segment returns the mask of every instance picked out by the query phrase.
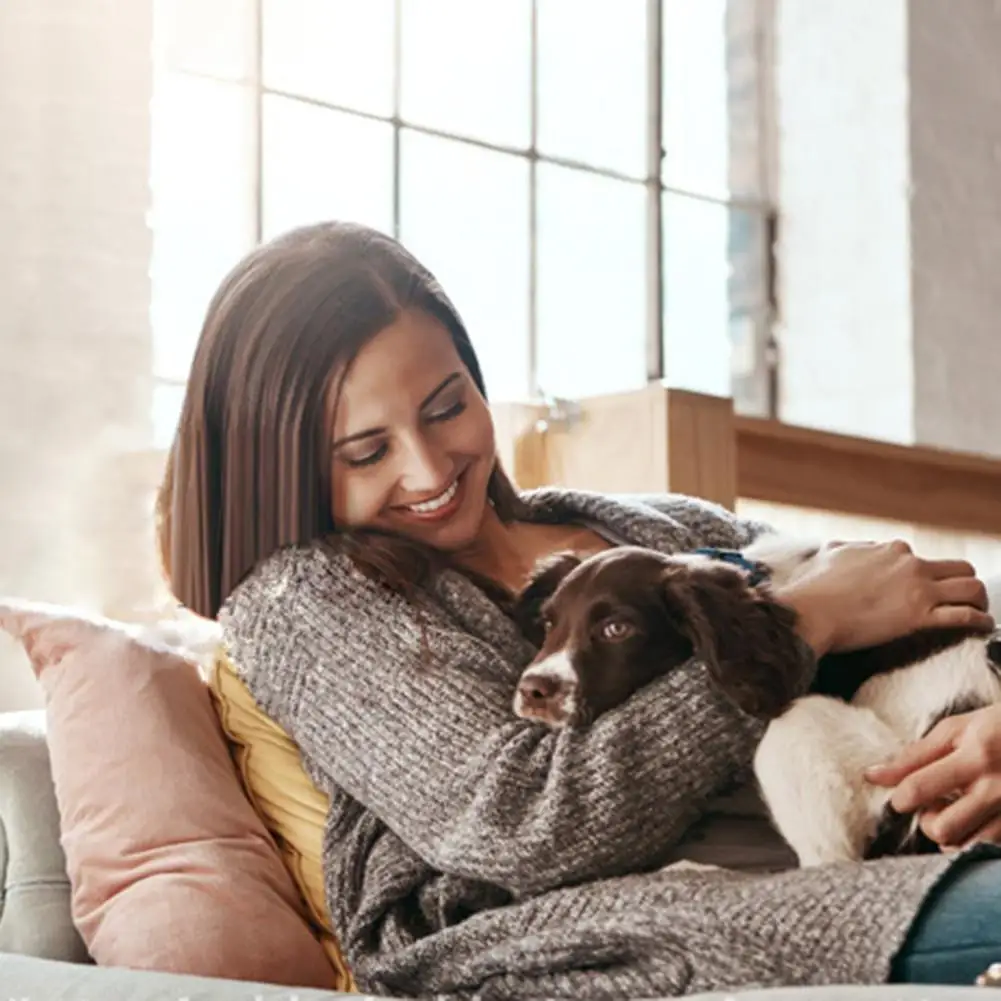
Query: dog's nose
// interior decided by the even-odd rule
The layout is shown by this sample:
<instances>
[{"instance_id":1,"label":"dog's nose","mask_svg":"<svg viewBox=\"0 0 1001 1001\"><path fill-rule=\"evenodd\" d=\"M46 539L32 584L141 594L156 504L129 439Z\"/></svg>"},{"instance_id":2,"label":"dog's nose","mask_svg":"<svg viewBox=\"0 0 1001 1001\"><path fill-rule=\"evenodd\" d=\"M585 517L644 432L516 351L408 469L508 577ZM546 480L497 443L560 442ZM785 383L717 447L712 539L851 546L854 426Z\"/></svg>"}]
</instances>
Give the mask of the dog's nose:
<instances>
[{"instance_id":1,"label":"dog's nose","mask_svg":"<svg viewBox=\"0 0 1001 1001\"><path fill-rule=\"evenodd\" d=\"M553 675L545 674L537 674L524 677L519 685L519 691L526 706L530 708L541 708L560 694L563 685L560 679Z\"/></svg>"},{"instance_id":2,"label":"dog's nose","mask_svg":"<svg viewBox=\"0 0 1001 1001\"><path fill-rule=\"evenodd\" d=\"M515 713L523 718L532 719L554 726L560 726L567 722L570 715L576 692L576 685L573 680L552 672L541 671L526 673L519 682L515 699Z\"/></svg>"}]
</instances>

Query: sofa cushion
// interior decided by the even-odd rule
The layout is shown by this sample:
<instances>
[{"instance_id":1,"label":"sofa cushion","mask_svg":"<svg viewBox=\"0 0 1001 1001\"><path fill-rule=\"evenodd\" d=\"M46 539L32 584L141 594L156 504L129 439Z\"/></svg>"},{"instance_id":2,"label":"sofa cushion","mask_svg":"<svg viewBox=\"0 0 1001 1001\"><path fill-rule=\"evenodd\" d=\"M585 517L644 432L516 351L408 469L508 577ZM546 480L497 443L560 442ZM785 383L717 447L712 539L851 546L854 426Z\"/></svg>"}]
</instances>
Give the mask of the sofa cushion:
<instances>
[{"instance_id":1,"label":"sofa cushion","mask_svg":"<svg viewBox=\"0 0 1001 1001\"><path fill-rule=\"evenodd\" d=\"M22 602L0 601L0 625L22 642L43 689L46 703L48 746L71 892L72 914L88 950L98 964L312 987L335 987L337 977L305 919L302 901L268 832L242 790L206 686L194 663L175 645L184 634L173 624L143 630L62 609Z\"/></svg>"},{"instance_id":2,"label":"sofa cushion","mask_svg":"<svg viewBox=\"0 0 1001 1001\"><path fill-rule=\"evenodd\" d=\"M46 740L44 711L34 710L0 715L0 887L0 951L78 962L89 962L87 950L71 919L70 886L60 839L59 820Z\"/></svg>"}]
</instances>

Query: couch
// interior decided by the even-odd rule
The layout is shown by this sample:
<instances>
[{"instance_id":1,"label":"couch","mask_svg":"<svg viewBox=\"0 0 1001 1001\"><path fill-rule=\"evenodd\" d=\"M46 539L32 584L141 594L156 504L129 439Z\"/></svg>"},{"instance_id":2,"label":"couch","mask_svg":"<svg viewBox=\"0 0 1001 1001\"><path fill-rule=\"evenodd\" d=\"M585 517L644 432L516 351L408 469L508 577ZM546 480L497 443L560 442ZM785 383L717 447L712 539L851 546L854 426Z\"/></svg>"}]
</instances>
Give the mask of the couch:
<instances>
[{"instance_id":1,"label":"couch","mask_svg":"<svg viewBox=\"0 0 1001 1001\"><path fill-rule=\"evenodd\" d=\"M0 714L0 932L0 1001L175 1001L328 1001L345 996L333 992L94 967L70 917L70 891L60 839L59 822L46 742L44 710ZM741 1001L947 1001L981 997L984 988L874 986L868 987L798 988L741 991ZM1001 579L992 586L992 608L1001 608ZM733 995L698 995L699 1001L720 1001Z\"/></svg>"}]
</instances>

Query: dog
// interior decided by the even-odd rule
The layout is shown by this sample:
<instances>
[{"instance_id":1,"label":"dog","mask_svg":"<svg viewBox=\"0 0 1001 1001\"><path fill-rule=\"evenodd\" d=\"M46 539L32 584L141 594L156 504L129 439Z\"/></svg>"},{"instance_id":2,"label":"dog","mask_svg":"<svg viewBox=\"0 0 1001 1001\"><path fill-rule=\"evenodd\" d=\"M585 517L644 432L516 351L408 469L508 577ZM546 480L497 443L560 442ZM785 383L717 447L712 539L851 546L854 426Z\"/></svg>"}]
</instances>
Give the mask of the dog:
<instances>
[{"instance_id":1,"label":"dog","mask_svg":"<svg viewBox=\"0 0 1001 1001\"><path fill-rule=\"evenodd\" d=\"M796 613L774 600L773 591L810 572L821 547L769 534L740 552L709 549L669 556L644 549L623 546L584 559L567 552L540 564L516 600L515 619L539 652L518 681L513 707L516 715L553 727L586 726L649 683L694 658L701 660L718 689L744 712L768 723L753 760L754 775L773 822L803 866L939 850L920 830L917 816L898 816L888 802L892 791L868 783L862 774L868 766L886 761L945 717L1001 701L1001 638L965 629L926 630L877 647L822 657L809 691L802 691L802 650L795 633Z\"/></svg>"}]
</instances>

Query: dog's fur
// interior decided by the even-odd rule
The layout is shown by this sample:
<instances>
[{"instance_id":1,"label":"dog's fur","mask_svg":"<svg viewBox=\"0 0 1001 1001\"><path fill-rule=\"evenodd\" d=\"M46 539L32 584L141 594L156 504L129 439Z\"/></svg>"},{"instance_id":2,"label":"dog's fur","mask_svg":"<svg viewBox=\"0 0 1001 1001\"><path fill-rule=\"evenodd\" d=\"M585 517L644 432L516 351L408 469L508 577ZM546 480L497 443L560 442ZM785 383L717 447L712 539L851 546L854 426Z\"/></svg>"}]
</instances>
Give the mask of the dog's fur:
<instances>
[{"instance_id":1,"label":"dog's fur","mask_svg":"<svg viewBox=\"0 0 1001 1001\"><path fill-rule=\"evenodd\" d=\"M718 688L743 711L769 722L754 759L755 776L775 824L804 865L937 849L920 831L915 817L898 817L889 806L890 792L863 779L864 768L885 761L944 717L1001 700L997 663L1001 661L1001 640L964 629L925 631L875 648L823 657L809 693L802 690L802 659L795 633L795 613L774 600L770 588L789 583L808 569L819 548L769 535L742 553L748 560L769 568L768 581L752 586L746 569L699 554L666 555L627 546L584 559L566 553L540 566L518 601L516 619L540 652L521 677L513 703L517 714L555 727L585 725L627 699L646 684L695 657L703 662Z\"/></svg>"}]
</instances>

